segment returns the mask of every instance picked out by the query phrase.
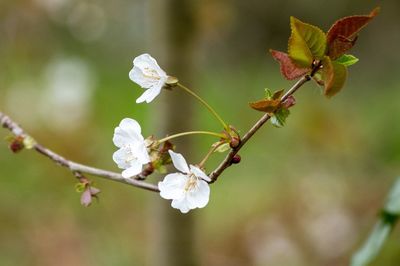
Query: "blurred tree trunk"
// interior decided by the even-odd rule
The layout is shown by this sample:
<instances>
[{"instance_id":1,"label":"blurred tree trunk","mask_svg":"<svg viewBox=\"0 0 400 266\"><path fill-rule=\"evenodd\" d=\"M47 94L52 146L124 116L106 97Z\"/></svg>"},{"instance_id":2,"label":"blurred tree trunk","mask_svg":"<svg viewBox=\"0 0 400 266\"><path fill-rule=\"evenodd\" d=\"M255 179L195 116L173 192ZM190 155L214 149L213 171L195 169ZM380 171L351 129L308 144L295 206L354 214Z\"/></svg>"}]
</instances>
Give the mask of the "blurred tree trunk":
<instances>
[{"instance_id":1,"label":"blurred tree trunk","mask_svg":"<svg viewBox=\"0 0 400 266\"><path fill-rule=\"evenodd\" d=\"M195 15L195 1L167 0L150 0L148 4L148 15L150 27L148 31L149 46L152 54L156 57L160 65L167 73L178 77L186 84L191 84L193 79L194 47L196 30ZM153 234L150 264L160 266L186 266L199 265L198 256L196 252L195 224L193 213L181 214L179 210L171 208L170 201L157 199L152 215L153 223L151 230L155 230ZM153 117L157 136L192 130L194 120L192 107L194 103L190 96L176 88L172 92L163 91L160 98L156 98L157 112L153 105L151 111L156 113ZM183 154L189 162L193 144L190 137L174 141L178 148L178 152Z\"/></svg>"}]
</instances>

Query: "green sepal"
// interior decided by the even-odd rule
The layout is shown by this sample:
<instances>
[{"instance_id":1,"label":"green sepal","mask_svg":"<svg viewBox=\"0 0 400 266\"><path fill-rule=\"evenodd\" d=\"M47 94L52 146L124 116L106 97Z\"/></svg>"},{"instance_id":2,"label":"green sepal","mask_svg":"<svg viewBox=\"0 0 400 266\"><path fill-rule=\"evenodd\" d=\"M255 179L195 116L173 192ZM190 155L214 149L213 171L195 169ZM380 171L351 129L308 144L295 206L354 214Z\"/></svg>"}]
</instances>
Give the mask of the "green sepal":
<instances>
[{"instance_id":1,"label":"green sepal","mask_svg":"<svg viewBox=\"0 0 400 266\"><path fill-rule=\"evenodd\" d=\"M159 165L156 169L158 172L162 174L166 174L168 171L166 166L164 165Z\"/></svg>"},{"instance_id":2,"label":"green sepal","mask_svg":"<svg viewBox=\"0 0 400 266\"><path fill-rule=\"evenodd\" d=\"M81 193L86 189L87 183L83 183L79 182L80 183L76 183L75 188L75 189L77 193Z\"/></svg>"},{"instance_id":3,"label":"green sepal","mask_svg":"<svg viewBox=\"0 0 400 266\"><path fill-rule=\"evenodd\" d=\"M213 151L216 152L223 153L229 150L230 149L230 145L229 143L225 143L220 145Z\"/></svg>"}]
</instances>

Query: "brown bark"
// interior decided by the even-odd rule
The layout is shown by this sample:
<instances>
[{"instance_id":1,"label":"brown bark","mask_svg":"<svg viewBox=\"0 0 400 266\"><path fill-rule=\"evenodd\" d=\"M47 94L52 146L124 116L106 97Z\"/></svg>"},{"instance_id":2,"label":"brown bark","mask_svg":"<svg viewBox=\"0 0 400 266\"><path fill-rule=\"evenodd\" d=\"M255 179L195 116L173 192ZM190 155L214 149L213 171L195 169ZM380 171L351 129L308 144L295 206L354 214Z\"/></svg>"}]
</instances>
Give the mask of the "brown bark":
<instances>
[{"instance_id":1,"label":"brown bark","mask_svg":"<svg viewBox=\"0 0 400 266\"><path fill-rule=\"evenodd\" d=\"M193 1L168 0L152 0L149 5L150 29L148 38L150 42L151 53L158 59L160 65L168 74L176 76L187 84L192 84L193 79L195 32L196 34L195 15L196 9ZM181 214L179 210L171 208L170 201L162 200L158 199L151 215L156 229L152 236L153 246L150 252L150 264L160 266L184 266L199 265L195 234L195 220L192 212ZM178 89L175 89L171 92L164 90L160 98L156 99L157 112L152 112L157 117L155 121L157 133L162 136L179 132L191 130L194 128L193 109L194 102L191 97ZM177 152L184 154L185 158L189 161L194 147L190 137L185 137L174 142L177 146Z\"/></svg>"}]
</instances>

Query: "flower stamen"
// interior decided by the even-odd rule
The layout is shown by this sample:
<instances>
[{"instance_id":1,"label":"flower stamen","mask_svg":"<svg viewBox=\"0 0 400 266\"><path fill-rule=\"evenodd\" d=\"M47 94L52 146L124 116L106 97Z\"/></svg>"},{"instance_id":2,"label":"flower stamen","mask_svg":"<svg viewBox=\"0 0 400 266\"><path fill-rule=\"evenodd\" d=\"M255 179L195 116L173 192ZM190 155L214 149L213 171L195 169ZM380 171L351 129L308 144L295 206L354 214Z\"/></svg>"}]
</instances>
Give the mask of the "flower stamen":
<instances>
[{"instance_id":1,"label":"flower stamen","mask_svg":"<svg viewBox=\"0 0 400 266\"><path fill-rule=\"evenodd\" d=\"M196 187L197 183L197 178L194 174L190 174L189 178L185 186L184 190L187 192L192 190Z\"/></svg>"},{"instance_id":2,"label":"flower stamen","mask_svg":"<svg viewBox=\"0 0 400 266\"><path fill-rule=\"evenodd\" d=\"M146 77L152 79L157 80L157 81L161 79L157 72L153 69L151 69L147 67L145 67L143 72L144 77Z\"/></svg>"}]
</instances>

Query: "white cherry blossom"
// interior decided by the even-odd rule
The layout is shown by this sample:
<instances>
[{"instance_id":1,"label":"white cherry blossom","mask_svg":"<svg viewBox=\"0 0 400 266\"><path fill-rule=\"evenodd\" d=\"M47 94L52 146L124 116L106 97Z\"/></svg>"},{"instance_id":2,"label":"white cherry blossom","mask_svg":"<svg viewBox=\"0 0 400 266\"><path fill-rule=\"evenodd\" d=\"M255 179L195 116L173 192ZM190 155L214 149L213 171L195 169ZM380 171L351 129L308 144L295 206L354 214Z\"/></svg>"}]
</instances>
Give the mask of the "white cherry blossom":
<instances>
[{"instance_id":1,"label":"white cherry blossom","mask_svg":"<svg viewBox=\"0 0 400 266\"><path fill-rule=\"evenodd\" d=\"M165 71L160 68L155 59L148 54L143 54L136 57L133 61L133 67L129 74L130 79L146 90L136 101L136 103L141 103L145 101L148 103L152 101L156 96L160 94L161 90L168 78L168 76Z\"/></svg>"},{"instance_id":2,"label":"white cherry blossom","mask_svg":"<svg viewBox=\"0 0 400 266\"><path fill-rule=\"evenodd\" d=\"M113 159L120 169L125 169L122 173L123 178L129 178L138 174L141 173L143 165L144 165L150 162L150 158L146 148L145 141L141 133L141 128L138 122L133 119L128 118L124 118L120 123L118 127L115 128L113 139L114 144L120 149L113 154Z\"/></svg>"},{"instance_id":3,"label":"white cherry blossom","mask_svg":"<svg viewBox=\"0 0 400 266\"><path fill-rule=\"evenodd\" d=\"M166 175L163 181L158 183L158 186L160 190L160 196L165 199L172 199L171 207L178 209L183 213L187 213L191 209L198 208L202 208L206 206L209 200L210 192L209 184L205 181L211 181L211 179L199 168L193 165L188 165L182 155L169 150L170 155L174 166L179 172Z\"/></svg>"}]
</instances>

